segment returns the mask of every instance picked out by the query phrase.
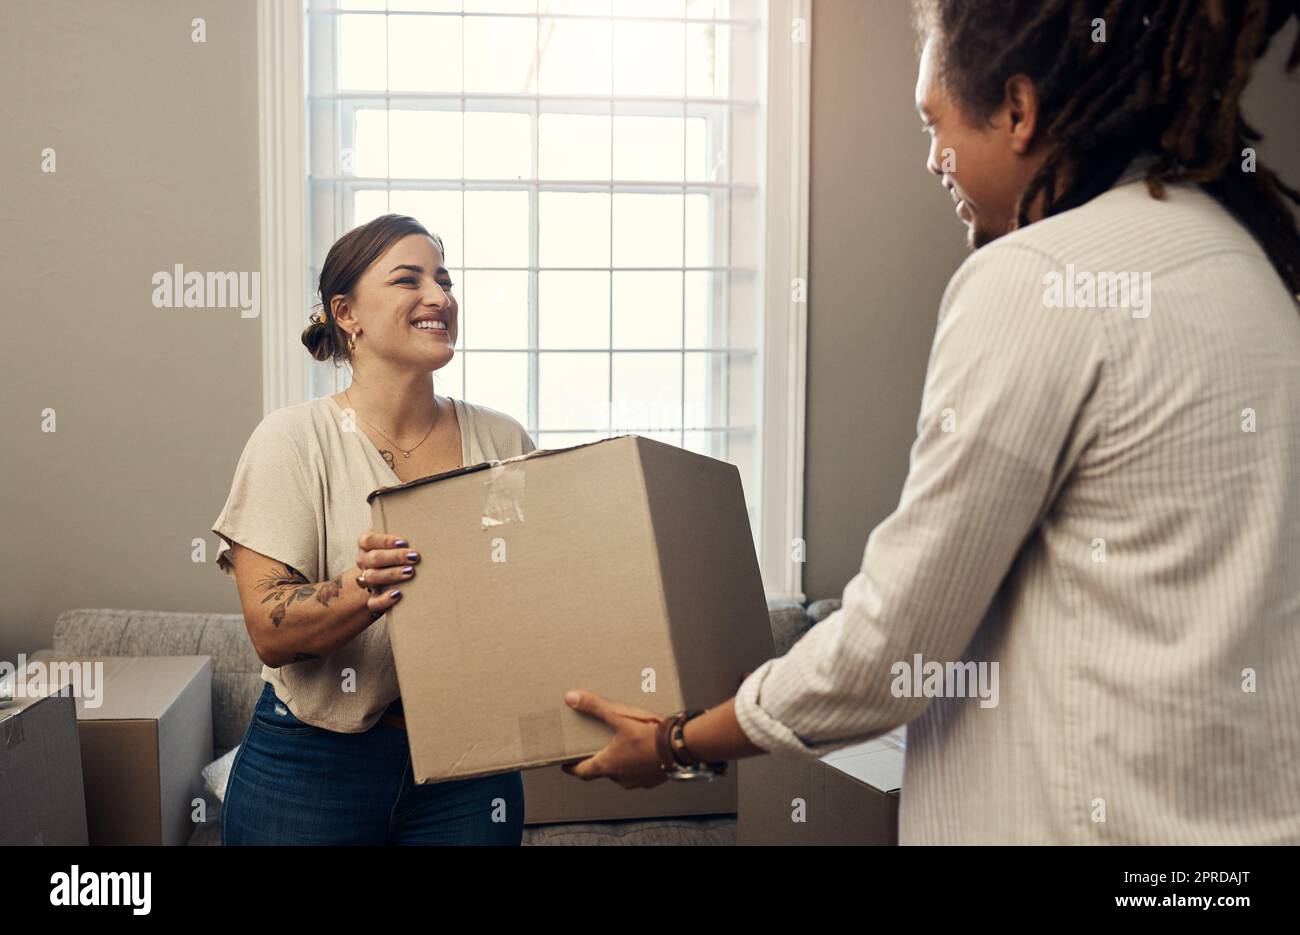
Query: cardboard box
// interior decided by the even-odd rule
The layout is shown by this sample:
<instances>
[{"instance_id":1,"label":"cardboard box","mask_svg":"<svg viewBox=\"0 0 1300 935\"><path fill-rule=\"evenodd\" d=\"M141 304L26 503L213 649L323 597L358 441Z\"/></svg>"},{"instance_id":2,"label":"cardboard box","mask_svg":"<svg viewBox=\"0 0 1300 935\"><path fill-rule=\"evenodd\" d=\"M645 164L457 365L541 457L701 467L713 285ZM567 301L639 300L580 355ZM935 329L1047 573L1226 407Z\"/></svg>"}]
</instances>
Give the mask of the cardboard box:
<instances>
[{"instance_id":1,"label":"cardboard box","mask_svg":"<svg viewBox=\"0 0 1300 935\"><path fill-rule=\"evenodd\" d=\"M563 692L575 686L662 716L676 710L714 706L734 694L745 674L774 654L770 623L738 472L729 464L634 435L473 466L371 492L373 528L402 535L423 555L419 571L387 618L410 743L414 777L421 784L578 760L602 749L612 732L606 725L566 707Z\"/></svg>"},{"instance_id":2,"label":"cardboard box","mask_svg":"<svg viewBox=\"0 0 1300 935\"><path fill-rule=\"evenodd\" d=\"M59 654L44 659L44 663L102 663L102 681L94 690L101 698L85 697L91 693L86 685L79 686L76 708L90 845L142 844L182 845L187 842L195 826L192 820L193 799L203 794L201 770L212 761L211 656L137 657L72 656ZM87 702L103 702L92 708Z\"/></svg>"},{"instance_id":3,"label":"cardboard box","mask_svg":"<svg viewBox=\"0 0 1300 935\"><path fill-rule=\"evenodd\" d=\"M750 757L739 762L737 834L737 845L865 845L895 845L898 841L898 807L904 768L905 733L900 729L875 740L837 750L821 758L796 759L782 756Z\"/></svg>"},{"instance_id":4,"label":"cardboard box","mask_svg":"<svg viewBox=\"0 0 1300 935\"><path fill-rule=\"evenodd\" d=\"M0 845L86 845L88 841L81 763L74 699L68 689L37 698L19 697L0 708Z\"/></svg>"},{"instance_id":5,"label":"cardboard box","mask_svg":"<svg viewBox=\"0 0 1300 935\"><path fill-rule=\"evenodd\" d=\"M617 820L728 814L735 814L737 807L736 763L729 765L727 774L709 781L667 781L652 789L626 790L609 780L584 781L566 774L557 766L526 770L523 774L525 797L525 825L588 821Z\"/></svg>"}]
</instances>

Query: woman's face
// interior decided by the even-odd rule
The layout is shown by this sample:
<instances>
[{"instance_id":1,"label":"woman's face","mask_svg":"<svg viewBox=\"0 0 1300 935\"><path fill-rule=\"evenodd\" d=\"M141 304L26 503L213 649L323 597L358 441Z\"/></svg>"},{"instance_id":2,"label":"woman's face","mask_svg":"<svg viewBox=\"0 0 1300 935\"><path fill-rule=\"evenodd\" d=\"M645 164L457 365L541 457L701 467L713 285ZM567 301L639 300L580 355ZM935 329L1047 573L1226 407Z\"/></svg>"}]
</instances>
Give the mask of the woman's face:
<instances>
[{"instance_id":1,"label":"woman's face","mask_svg":"<svg viewBox=\"0 0 1300 935\"><path fill-rule=\"evenodd\" d=\"M357 344L358 351L390 361L400 366L432 371L443 367L452 359L458 334L458 304L452 293L453 284L443 264L443 258L431 238L413 233L394 243L356 282L353 302L335 297L335 317L345 323L349 316L356 321L349 330L361 329L363 333Z\"/></svg>"}]
</instances>

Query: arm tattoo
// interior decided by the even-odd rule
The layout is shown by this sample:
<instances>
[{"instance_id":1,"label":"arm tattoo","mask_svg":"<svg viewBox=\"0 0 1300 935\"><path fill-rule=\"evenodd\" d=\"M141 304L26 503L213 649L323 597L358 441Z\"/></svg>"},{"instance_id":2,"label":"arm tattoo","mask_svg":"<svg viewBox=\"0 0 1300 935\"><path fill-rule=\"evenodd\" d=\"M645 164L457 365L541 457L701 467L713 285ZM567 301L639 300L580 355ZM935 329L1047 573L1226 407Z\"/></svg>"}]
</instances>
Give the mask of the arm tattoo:
<instances>
[{"instance_id":1,"label":"arm tattoo","mask_svg":"<svg viewBox=\"0 0 1300 935\"><path fill-rule=\"evenodd\" d=\"M310 583L303 574L287 564L282 563L283 573L268 574L259 581L255 588L268 592L261 603L275 602L270 615L273 626L278 628L283 621L290 605L296 601L304 601L314 596L317 602L326 607L342 592L342 576L319 583Z\"/></svg>"}]
</instances>

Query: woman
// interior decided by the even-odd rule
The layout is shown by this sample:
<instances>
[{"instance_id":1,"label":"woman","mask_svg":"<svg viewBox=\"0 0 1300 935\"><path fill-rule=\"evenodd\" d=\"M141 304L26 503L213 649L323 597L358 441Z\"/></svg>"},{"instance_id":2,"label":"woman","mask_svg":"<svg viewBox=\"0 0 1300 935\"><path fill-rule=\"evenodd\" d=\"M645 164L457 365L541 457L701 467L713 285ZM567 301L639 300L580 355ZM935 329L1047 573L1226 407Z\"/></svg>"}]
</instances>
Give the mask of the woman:
<instances>
[{"instance_id":1,"label":"woman","mask_svg":"<svg viewBox=\"0 0 1300 935\"><path fill-rule=\"evenodd\" d=\"M301 337L314 359L350 363L352 384L341 393L273 411L256 427L239 460L229 497L212 530L221 537L217 564L236 579L246 625L266 681L232 768L221 817L224 844L518 844L522 838L523 790L519 772L419 786L414 781L385 616L424 560L417 543L371 530L366 495L374 489L484 461L517 456L535 448L522 425L503 413L435 394L432 373L451 361L458 332L458 308L440 240L412 218L387 214L349 232L331 247L318 282L322 309Z\"/></svg>"}]
</instances>

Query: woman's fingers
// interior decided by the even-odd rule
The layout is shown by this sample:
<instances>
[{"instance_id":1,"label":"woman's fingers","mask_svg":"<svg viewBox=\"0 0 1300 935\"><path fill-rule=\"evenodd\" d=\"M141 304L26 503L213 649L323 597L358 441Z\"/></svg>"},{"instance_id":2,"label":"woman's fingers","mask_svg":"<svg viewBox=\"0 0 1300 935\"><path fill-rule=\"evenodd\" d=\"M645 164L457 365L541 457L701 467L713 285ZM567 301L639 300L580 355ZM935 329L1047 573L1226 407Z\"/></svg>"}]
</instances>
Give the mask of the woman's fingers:
<instances>
[{"instance_id":1,"label":"woman's fingers","mask_svg":"<svg viewBox=\"0 0 1300 935\"><path fill-rule=\"evenodd\" d=\"M387 590L380 590L377 595L374 591L366 603L372 619L377 619L385 613L396 603L401 599L400 590L391 588Z\"/></svg>"},{"instance_id":2,"label":"woman's fingers","mask_svg":"<svg viewBox=\"0 0 1300 935\"><path fill-rule=\"evenodd\" d=\"M395 544L405 540L395 535L381 535L371 530L359 537L358 542L359 550L357 558L358 567L365 569L377 569L395 566L400 567L417 564L420 560L419 552L407 546L399 547Z\"/></svg>"},{"instance_id":3,"label":"woman's fingers","mask_svg":"<svg viewBox=\"0 0 1300 935\"><path fill-rule=\"evenodd\" d=\"M401 599L400 583L411 579L416 571L414 567L420 560L419 553L408 546L402 537L369 530L358 537L358 549L357 564L362 570L361 578L371 592L367 604L372 620L376 620Z\"/></svg>"},{"instance_id":4,"label":"woman's fingers","mask_svg":"<svg viewBox=\"0 0 1300 935\"><path fill-rule=\"evenodd\" d=\"M403 566L362 567L362 577L366 586L372 590L385 587L389 587L413 579L415 572L414 565L401 565Z\"/></svg>"}]
</instances>

